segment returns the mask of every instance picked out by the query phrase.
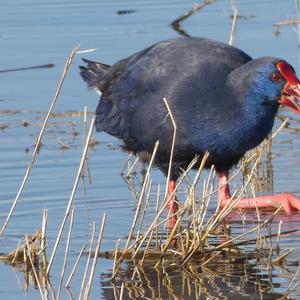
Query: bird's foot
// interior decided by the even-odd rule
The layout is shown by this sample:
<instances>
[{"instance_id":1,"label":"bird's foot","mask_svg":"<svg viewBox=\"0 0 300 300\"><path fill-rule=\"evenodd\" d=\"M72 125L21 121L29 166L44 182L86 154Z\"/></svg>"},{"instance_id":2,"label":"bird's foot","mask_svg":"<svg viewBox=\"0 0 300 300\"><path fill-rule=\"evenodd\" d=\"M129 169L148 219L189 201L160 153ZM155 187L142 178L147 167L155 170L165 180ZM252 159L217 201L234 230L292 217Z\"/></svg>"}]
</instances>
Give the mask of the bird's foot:
<instances>
[{"instance_id":1,"label":"bird's foot","mask_svg":"<svg viewBox=\"0 0 300 300\"><path fill-rule=\"evenodd\" d=\"M293 210L297 210L300 211L300 199L294 195L290 193L284 192L286 193L275 194L273 195L259 196L255 198L244 198L240 200L235 207L236 208L246 209L265 208L277 208L281 206L287 215L291 215ZM229 197L224 197L220 202L220 207L226 206L228 202L231 198Z\"/></svg>"}]
</instances>

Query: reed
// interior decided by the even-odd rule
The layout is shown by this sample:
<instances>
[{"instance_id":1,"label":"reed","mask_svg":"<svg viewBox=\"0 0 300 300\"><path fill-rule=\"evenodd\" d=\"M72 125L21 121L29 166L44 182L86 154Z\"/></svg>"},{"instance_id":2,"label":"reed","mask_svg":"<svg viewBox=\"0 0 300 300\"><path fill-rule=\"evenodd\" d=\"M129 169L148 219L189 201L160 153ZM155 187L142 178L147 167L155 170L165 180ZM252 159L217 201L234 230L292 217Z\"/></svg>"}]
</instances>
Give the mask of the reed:
<instances>
[{"instance_id":1,"label":"reed","mask_svg":"<svg viewBox=\"0 0 300 300\"><path fill-rule=\"evenodd\" d=\"M58 87L50 105L49 109L46 115L38 137L36 141L35 147L32 154L32 157L24 176L19 189L10 209L8 214L0 231L0 237L2 236L11 218L19 200L24 189L35 161L41 145L42 139L46 129L49 119L58 99L65 80L67 76L72 61L76 53L79 48L79 45L73 49L66 62L64 68Z\"/></svg>"},{"instance_id":2,"label":"reed","mask_svg":"<svg viewBox=\"0 0 300 300\"><path fill-rule=\"evenodd\" d=\"M70 247L71 235L73 227L74 218L75 214L75 209L74 206L71 212L71 216L70 221L69 228L66 245L65 250L65 254L62 268L60 278L57 295L56 299L60 299L61 290L63 283L64 276L68 258L68 255Z\"/></svg>"},{"instance_id":3,"label":"reed","mask_svg":"<svg viewBox=\"0 0 300 300\"><path fill-rule=\"evenodd\" d=\"M84 166L86 159L87 154L92 133L95 121L94 117L91 122L88 134L86 140L85 147L84 147L80 163L78 169L78 170L73 187L71 193L66 209L60 228L58 233L52 253L48 264L46 273L49 274L55 255L65 226L66 222L68 218L78 185Z\"/></svg>"}]
</instances>

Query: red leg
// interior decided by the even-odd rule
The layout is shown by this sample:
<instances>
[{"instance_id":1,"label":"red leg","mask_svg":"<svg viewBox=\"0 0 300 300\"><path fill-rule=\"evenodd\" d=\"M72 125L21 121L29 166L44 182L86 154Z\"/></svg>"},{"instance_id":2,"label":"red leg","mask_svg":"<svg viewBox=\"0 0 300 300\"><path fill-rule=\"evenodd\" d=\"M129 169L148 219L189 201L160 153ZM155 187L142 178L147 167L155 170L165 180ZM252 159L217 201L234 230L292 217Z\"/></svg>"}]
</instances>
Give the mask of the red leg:
<instances>
[{"instance_id":1,"label":"red leg","mask_svg":"<svg viewBox=\"0 0 300 300\"><path fill-rule=\"evenodd\" d=\"M255 198L244 198L240 200L236 206L238 208L246 209L261 208L273 207L277 209L281 204L286 214L290 215L293 210L300 210L300 199L294 195L290 193L281 193L279 194L263 196L259 196ZM219 185L218 200L220 204L220 207L224 207L231 197L228 182L227 184L228 178L228 172L219 172Z\"/></svg>"},{"instance_id":2,"label":"red leg","mask_svg":"<svg viewBox=\"0 0 300 300\"><path fill-rule=\"evenodd\" d=\"M168 229L173 229L177 220L177 216L175 215L174 215L178 210L178 203L176 199L175 192L172 196L172 194L175 189L176 185L176 181L172 180L170 180L168 184L167 204L168 211L168 215L170 216L168 219L168 223L167 225Z\"/></svg>"}]
</instances>

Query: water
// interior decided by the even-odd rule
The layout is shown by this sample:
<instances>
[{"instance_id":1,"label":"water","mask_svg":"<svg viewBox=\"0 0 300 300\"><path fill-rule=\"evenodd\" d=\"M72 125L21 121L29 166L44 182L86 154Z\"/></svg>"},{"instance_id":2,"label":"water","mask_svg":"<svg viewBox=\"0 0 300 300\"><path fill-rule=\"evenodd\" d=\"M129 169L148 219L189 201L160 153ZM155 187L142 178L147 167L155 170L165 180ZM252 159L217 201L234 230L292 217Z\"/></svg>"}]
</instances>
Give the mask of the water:
<instances>
[{"instance_id":1,"label":"water","mask_svg":"<svg viewBox=\"0 0 300 300\"><path fill-rule=\"evenodd\" d=\"M0 74L0 146L0 216L2 224L16 194L29 162L36 138L39 132L43 117L55 92L66 59L72 48L80 43L82 49L97 48L96 52L77 55L74 60L55 110L56 116L51 119L43 141L43 145L23 194L4 236L0 241L0 252L10 252L25 234L31 234L41 227L42 212L45 207L49 209L48 248L52 249L74 181L82 152L84 105L92 112L97 104L98 96L87 90L78 73L81 56L110 64L157 41L179 36L168 24L191 8L193 1L78 1L48 1L26 0L21 2L13 0L1 4L0 32L1 60L1 70L42 64L55 63L54 68ZM87 201L80 183L75 200L76 211L75 222L67 271L68 275L82 245L89 238L91 230L90 223L95 220L99 225L104 210L108 215L102 250L112 250L118 238L124 238L128 233L135 207L135 202L120 175L121 170L128 156L119 149L120 141L103 133L98 133L93 137L100 142L89 152L89 163L92 180L91 184L86 183ZM295 1L267 1L237 1L238 12L247 19L238 19L234 44L254 57L267 55L282 57L291 63L300 75L298 37L293 26L282 27L278 36L274 35L273 23L297 17ZM229 270L227 276L222 277L211 274L197 275L205 284L207 295L202 291L202 298L211 296L220 299L244 298L260 299L257 286L265 286L263 299L275 299L277 294L285 291L297 267L292 265L288 266L290 273L274 269L273 283L269 283L267 274L249 263L246 274L238 270ZM282 131L277 137L272 149L273 161L273 192L290 191L300 196L299 117L290 120L290 128ZM231 25L231 3L227 1L216 1L182 23L182 28L191 36L202 36L228 42ZM175 296L185 299L195 299L195 285L188 290L187 285L193 285L195 277L188 273L176 272L169 274L157 272L149 268L140 284L144 291L144 297L164 299ZM4 299L40 298L39 291L30 284L27 297L24 288L24 274L8 265L0 263L0 294ZM100 260L97 266L91 298L114 299L113 284L108 280L112 266L112 261ZM290 259L290 265L300 257L299 234L295 233L282 238L282 248L296 248ZM65 233L62 246L59 250L51 272L52 284L56 287L59 279L65 244ZM82 262L72 283L71 292L77 299L84 267ZM299 227L299 213L290 217L280 216L284 221L283 230ZM130 278L133 268L129 265L122 270L125 278ZM164 182L164 178L157 170L152 175L156 182ZM69 150L62 150L59 139L69 146ZM296 288L292 294L295 298L300 297L300 289ZM123 10L134 10L127 14L117 14ZM165 283L166 279L172 283L173 291ZM135 299L141 299L143 294L135 293ZM68 298L67 293L62 290L62 299ZM120 289L120 279L114 284ZM285 110L282 115L293 116ZM24 126L24 121L29 122L29 126ZM66 116L65 112L76 112ZM236 224L236 231L241 226Z\"/></svg>"}]
</instances>

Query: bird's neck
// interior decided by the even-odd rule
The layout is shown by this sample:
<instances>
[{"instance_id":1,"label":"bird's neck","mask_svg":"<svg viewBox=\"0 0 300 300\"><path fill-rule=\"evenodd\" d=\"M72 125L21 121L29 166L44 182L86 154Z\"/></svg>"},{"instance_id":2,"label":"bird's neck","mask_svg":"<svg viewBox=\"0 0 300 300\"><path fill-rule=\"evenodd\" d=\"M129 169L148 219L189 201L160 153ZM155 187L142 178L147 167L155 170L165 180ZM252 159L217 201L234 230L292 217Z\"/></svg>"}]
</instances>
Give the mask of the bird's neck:
<instances>
[{"instance_id":1,"label":"bird's neck","mask_svg":"<svg viewBox=\"0 0 300 300\"><path fill-rule=\"evenodd\" d=\"M239 110L240 115L237 117L235 126L236 130L243 133L244 146L245 150L251 149L261 143L266 136L271 132L274 122L275 116L278 110L278 106L274 105L271 105L269 101L264 101L258 88L255 84L249 86L248 90L245 90L241 93L237 95L238 99L237 103L239 103Z\"/></svg>"},{"instance_id":2,"label":"bird's neck","mask_svg":"<svg viewBox=\"0 0 300 300\"><path fill-rule=\"evenodd\" d=\"M267 76L262 76L258 78L256 73L251 72L244 66L243 66L233 71L228 77L227 84L228 90L237 108L236 110L241 113L241 120L243 120L243 124L249 128L255 128L263 126L267 126L271 130L274 120L274 118L278 110L279 102L273 100L281 97L282 94L273 89L267 89L269 80Z\"/></svg>"}]
</instances>

